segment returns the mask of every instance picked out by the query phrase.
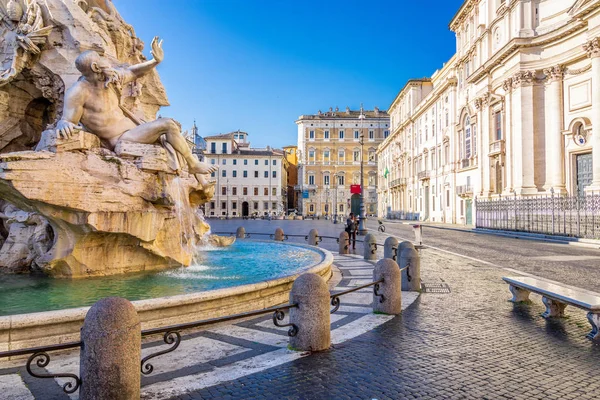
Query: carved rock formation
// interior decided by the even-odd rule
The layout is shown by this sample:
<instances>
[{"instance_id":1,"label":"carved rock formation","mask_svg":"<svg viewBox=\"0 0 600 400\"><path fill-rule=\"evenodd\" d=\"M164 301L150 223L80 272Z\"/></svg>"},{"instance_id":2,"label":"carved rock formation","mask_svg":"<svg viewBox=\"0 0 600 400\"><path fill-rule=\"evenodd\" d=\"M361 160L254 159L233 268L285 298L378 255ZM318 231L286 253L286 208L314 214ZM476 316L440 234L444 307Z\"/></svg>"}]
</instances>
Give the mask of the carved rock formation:
<instances>
[{"instance_id":1,"label":"carved rock formation","mask_svg":"<svg viewBox=\"0 0 600 400\"><path fill-rule=\"evenodd\" d=\"M81 52L92 49L103 55L115 65L130 65L143 61L143 43L119 14L110 0L9 0L0 0L0 17L3 21L0 37L0 273L42 272L53 277L80 277L108 275L190 264L197 244L210 228L194 210L214 196L214 186L200 184L196 177L181 169L176 157L159 143L152 145L122 142L112 151L101 147L98 137L82 130L69 139L58 138L53 125L61 117L65 88L70 87L79 77L74 61ZM169 103L157 72L153 70L121 90L121 104L140 120L153 121L160 107Z\"/></svg>"},{"instance_id":2,"label":"carved rock formation","mask_svg":"<svg viewBox=\"0 0 600 400\"><path fill-rule=\"evenodd\" d=\"M100 147L97 136L82 131L72 139L58 139L52 130L44 132L40 151L28 151L0 154L0 197L4 199L13 214L6 214L4 219L15 222L6 226L8 234L0 254L0 270L7 272L22 272L26 266L56 277L79 277L107 275L190 264L196 245L210 228L193 210L213 196L214 186L203 188L194 177L184 172L178 178L168 164L164 150L160 146L135 144L136 150L120 156ZM24 250L40 241L35 237L42 238L41 249L27 256Z\"/></svg>"}]
</instances>

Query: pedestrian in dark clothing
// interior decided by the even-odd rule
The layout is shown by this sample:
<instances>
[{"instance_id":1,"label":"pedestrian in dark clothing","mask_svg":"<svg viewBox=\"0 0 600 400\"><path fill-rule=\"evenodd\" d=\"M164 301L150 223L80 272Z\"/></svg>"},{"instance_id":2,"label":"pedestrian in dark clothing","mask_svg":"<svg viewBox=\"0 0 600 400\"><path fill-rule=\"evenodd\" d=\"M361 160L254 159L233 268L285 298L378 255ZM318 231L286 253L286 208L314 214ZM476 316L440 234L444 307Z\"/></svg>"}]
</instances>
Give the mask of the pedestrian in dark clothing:
<instances>
[{"instance_id":1,"label":"pedestrian in dark clothing","mask_svg":"<svg viewBox=\"0 0 600 400\"><path fill-rule=\"evenodd\" d=\"M348 234L349 240L349 246L352 242L352 248L355 249L356 243L356 230L357 230L355 218L353 213L351 213L346 221L346 229L345 229Z\"/></svg>"}]
</instances>

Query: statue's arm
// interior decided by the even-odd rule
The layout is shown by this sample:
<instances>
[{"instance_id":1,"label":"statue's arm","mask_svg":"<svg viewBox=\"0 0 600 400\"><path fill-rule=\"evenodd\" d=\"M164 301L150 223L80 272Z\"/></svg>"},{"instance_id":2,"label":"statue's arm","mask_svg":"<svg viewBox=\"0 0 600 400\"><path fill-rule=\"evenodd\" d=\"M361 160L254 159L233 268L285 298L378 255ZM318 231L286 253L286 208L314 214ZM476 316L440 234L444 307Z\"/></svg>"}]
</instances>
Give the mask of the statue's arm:
<instances>
[{"instance_id":1,"label":"statue's arm","mask_svg":"<svg viewBox=\"0 0 600 400\"><path fill-rule=\"evenodd\" d=\"M162 47L162 39L159 43L158 37L154 37L151 45L152 49L151 52L153 59L148 61L131 66L126 70L130 73L125 74L123 80L123 84L137 79L141 77L156 67L162 61L164 57L164 53Z\"/></svg>"},{"instance_id":2,"label":"statue's arm","mask_svg":"<svg viewBox=\"0 0 600 400\"><path fill-rule=\"evenodd\" d=\"M59 137L66 138L71 137L76 131L81 130L81 126L79 125L83 112L83 108L85 101L85 91L82 87L78 81L65 94L62 119L58 121L56 128Z\"/></svg>"}]
</instances>

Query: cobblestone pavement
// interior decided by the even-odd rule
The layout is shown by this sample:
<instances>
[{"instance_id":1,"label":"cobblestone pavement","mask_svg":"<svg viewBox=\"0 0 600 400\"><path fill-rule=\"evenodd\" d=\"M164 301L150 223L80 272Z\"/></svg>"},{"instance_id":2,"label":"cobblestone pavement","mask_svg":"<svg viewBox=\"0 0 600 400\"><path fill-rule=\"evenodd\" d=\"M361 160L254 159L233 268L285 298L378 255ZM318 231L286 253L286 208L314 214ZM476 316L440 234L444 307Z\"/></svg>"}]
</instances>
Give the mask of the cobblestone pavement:
<instances>
[{"instance_id":1,"label":"cobblestone pavement","mask_svg":"<svg viewBox=\"0 0 600 400\"><path fill-rule=\"evenodd\" d=\"M589 279L600 276L600 250L534 240L527 240L463 231L441 229L423 225L423 244L433 248L459 254L496 265L515 269L520 271L600 293L600 279ZM214 230L235 230L240 225L245 225L247 231L264 232L272 233L279 225L287 232L297 232L306 233L313 227L317 229L321 235L338 236L345 225L322 220L314 221L247 221L233 220L223 221L210 219L210 223ZM401 239L415 240L412 225L395 222L386 222L386 234L374 232L381 244L389 234ZM332 246L337 249L336 241L324 240L322 246ZM368 220L368 228L377 229L376 221Z\"/></svg>"},{"instance_id":2,"label":"cobblestone pavement","mask_svg":"<svg viewBox=\"0 0 600 400\"><path fill-rule=\"evenodd\" d=\"M325 351L252 375L177 397L183 399L430 399L600 399L600 347L584 337L590 327L582 311L567 306L568 319L546 320L539 316L543 309L540 297L532 295L533 304L516 306L509 302L510 294L501 277L507 275L506 270L426 248L423 252L421 276L426 289L416 302L399 316L365 334ZM428 287L449 287L449 293L427 293Z\"/></svg>"},{"instance_id":3,"label":"cobblestone pavement","mask_svg":"<svg viewBox=\"0 0 600 400\"><path fill-rule=\"evenodd\" d=\"M205 329L185 331L181 345L177 350L152 360L154 371L150 376L142 376L142 399L160 399L214 385L282 364L309 355L305 353L288 350L287 328L279 328L273 325L271 315L212 326ZM331 316L332 342L339 345L390 320L391 316L373 314L371 306L373 295L371 289L362 289L343 297L340 309ZM67 380L37 379L28 375L22 362L0 362L0 399L7 400L42 399L69 399L59 387ZM334 263L338 269L330 282L330 287L338 291L361 285L372 281L373 264L353 255L345 256L334 254ZM51 354L51 363L41 373L79 373L79 351ZM143 344L142 357L146 356L166 346L156 336ZM417 298L418 293L405 292L403 296L403 308L407 307Z\"/></svg>"}]
</instances>

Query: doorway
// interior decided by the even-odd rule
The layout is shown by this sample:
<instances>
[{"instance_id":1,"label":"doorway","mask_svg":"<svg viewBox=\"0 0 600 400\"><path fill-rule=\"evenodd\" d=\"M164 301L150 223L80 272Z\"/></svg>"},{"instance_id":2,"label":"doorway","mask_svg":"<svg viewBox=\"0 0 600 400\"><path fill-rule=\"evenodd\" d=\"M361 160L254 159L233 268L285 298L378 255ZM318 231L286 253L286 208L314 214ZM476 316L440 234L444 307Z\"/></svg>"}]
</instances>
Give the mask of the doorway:
<instances>
[{"instance_id":1,"label":"doorway","mask_svg":"<svg viewBox=\"0 0 600 400\"><path fill-rule=\"evenodd\" d=\"M467 199L466 202L466 223L467 225L471 225L472 223L472 199Z\"/></svg>"},{"instance_id":2,"label":"doorway","mask_svg":"<svg viewBox=\"0 0 600 400\"><path fill-rule=\"evenodd\" d=\"M358 194L353 194L351 197L351 211L354 215L359 216L360 214L360 195Z\"/></svg>"},{"instance_id":3,"label":"doorway","mask_svg":"<svg viewBox=\"0 0 600 400\"><path fill-rule=\"evenodd\" d=\"M244 217L248 217L249 215L249 203L246 201L245 200L242 204L242 216Z\"/></svg>"},{"instance_id":4,"label":"doorway","mask_svg":"<svg viewBox=\"0 0 600 400\"><path fill-rule=\"evenodd\" d=\"M577 195L581 197L585 195L585 187L591 184L593 175L592 170L592 153L588 153L584 154L576 155L576 189Z\"/></svg>"}]
</instances>

